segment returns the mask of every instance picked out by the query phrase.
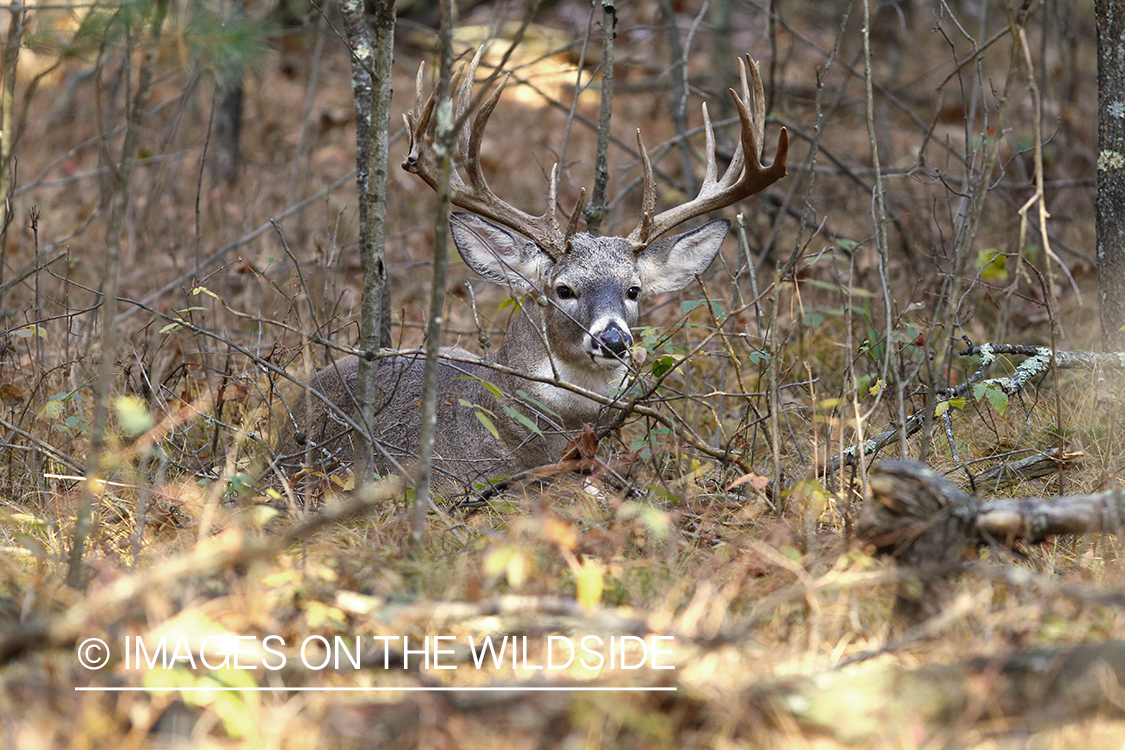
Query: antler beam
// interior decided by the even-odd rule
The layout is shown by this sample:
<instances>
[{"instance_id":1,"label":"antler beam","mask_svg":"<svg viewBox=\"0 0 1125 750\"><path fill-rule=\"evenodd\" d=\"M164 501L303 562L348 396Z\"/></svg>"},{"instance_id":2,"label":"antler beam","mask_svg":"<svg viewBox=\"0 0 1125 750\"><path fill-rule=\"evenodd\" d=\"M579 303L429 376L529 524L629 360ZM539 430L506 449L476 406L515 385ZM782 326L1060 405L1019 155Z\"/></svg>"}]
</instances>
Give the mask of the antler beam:
<instances>
[{"instance_id":1,"label":"antler beam","mask_svg":"<svg viewBox=\"0 0 1125 750\"><path fill-rule=\"evenodd\" d=\"M713 128L705 104L703 110L706 138L707 165L702 186L697 197L688 202L654 215L656 200L656 186L649 157L638 132L638 141L644 173L641 223L628 237L638 252L663 233L691 218L731 205L764 189L786 175L788 136L786 129L781 127L774 163L767 167L761 161L764 140L765 100L758 64L747 54L753 93L752 99L748 84L746 63L740 62L742 96L731 89L741 124L740 140L732 160L722 177L718 179ZM748 103L754 106L753 117L748 108Z\"/></svg>"},{"instance_id":2,"label":"antler beam","mask_svg":"<svg viewBox=\"0 0 1125 750\"><path fill-rule=\"evenodd\" d=\"M556 212L557 194L557 165L552 169L548 185L547 208L542 216L533 216L499 199L489 188L481 166L480 151L485 128L507 83L508 75L504 78L471 120L464 115L471 105L473 84L484 47L477 51L467 70L463 64L455 74L452 86L456 91L454 121L466 119L458 136L458 144L467 178L467 183L454 168L450 176L451 203L492 220L529 238L557 261L568 251L570 237L577 231L577 220L584 202L584 189L580 194L577 204L565 232L560 229ZM437 106L434 93L423 99L423 68L420 66L416 81L415 108L404 116L411 149L402 165L405 170L415 173L436 191L442 158L437 131L441 118L433 116Z\"/></svg>"}]
</instances>

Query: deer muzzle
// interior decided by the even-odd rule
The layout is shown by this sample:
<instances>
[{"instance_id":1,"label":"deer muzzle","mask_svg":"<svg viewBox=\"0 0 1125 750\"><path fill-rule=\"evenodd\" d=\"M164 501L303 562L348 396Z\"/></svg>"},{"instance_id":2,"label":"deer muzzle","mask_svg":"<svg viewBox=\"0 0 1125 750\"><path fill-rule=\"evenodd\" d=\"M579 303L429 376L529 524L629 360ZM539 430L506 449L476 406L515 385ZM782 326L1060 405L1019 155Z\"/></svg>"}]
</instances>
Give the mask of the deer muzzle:
<instances>
[{"instance_id":1,"label":"deer muzzle","mask_svg":"<svg viewBox=\"0 0 1125 750\"><path fill-rule=\"evenodd\" d=\"M623 359L627 354L634 341L630 333L616 322L611 322L606 328L592 337L596 350L593 354L599 357L614 360Z\"/></svg>"}]
</instances>

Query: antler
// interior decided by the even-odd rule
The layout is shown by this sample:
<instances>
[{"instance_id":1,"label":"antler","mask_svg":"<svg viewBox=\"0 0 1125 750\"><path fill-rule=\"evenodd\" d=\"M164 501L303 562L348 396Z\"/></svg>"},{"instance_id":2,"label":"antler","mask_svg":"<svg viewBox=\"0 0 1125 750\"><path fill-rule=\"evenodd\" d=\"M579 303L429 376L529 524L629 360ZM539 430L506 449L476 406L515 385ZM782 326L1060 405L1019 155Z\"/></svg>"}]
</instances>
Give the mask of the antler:
<instances>
[{"instance_id":1,"label":"antler","mask_svg":"<svg viewBox=\"0 0 1125 750\"><path fill-rule=\"evenodd\" d=\"M543 215L537 217L526 213L499 199L489 188L481 167L480 150L485 128L508 80L506 75L472 119L466 118L457 141L468 180L467 185L455 168L450 175L451 203L503 225L531 239L554 259L558 260L568 251L570 239L576 231L584 200L583 189L565 232L560 229L556 213L557 191L557 164L552 169L548 185L547 208ZM415 173L436 191L442 158L435 149L441 117L434 118L436 91L423 100L423 67L420 66L416 81L415 108L404 116L411 149L402 165L405 170ZM483 50L483 46L475 55L466 72L463 63L456 72L451 86L455 91L456 110L453 114L454 122L461 119L471 104L472 90L476 72Z\"/></svg>"},{"instance_id":2,"label":"antler","mask_svg":"<svg viewBox=\"0 0 1125 750\"><path fill-rule=\"evenodd\" d=\"M754 96L751 100L745 64L740 60L742 98L731 88L741 123L741 137L733 158L721 179L717 178L714 133L705 103L703 109L706 138L707 165L703 184L695 199L655 215L656 187L650 161L638 131L638 141L644 173L644 186L641 223L628 237L638 252L663 233L689 219L733 204L764 189L786 175L788 136L785 127L781 128L774 163L767 168L761 162L764 137L765 103L763 88L758 67L755 61L747 55ZM749 113L747 101L754 105L753 118ZM745 154L750 154L752 158L748 161Z\"/></svg>"}]
</instances>

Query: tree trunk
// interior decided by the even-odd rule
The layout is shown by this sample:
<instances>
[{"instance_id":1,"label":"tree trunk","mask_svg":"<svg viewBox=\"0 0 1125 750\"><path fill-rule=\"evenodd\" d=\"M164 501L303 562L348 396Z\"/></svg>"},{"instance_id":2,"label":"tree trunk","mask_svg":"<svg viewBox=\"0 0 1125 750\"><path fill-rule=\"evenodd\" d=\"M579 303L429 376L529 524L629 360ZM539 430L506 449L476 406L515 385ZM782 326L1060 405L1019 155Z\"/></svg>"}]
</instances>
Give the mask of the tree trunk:
<instances>
[{"instance_id":1,"label":"tree trunk","mask_svg":"<svg viewBox=\"0 0 1125 750\"><path fill-rule=\"evenodd\" d=\"M1111 0L1095 0L1097 31L1099 109L1099 139L1097 169L1096 225L1100 313L1104 351L1125 351L1125 284L1125 40L1125 9Z\"/></svg>"},{"instance_id":2,"label":"tree trunk","mask_svg":"<svg viewBox=\"0 0 1125 750\"><path fill-rule=\"evenodd\" d=\"M359 0L349 0L341 5L352 56L353 92L355 100L357 133L357 182L359 198L360 246L364 276L359 348L371 353L390 344L390 321L385 262L385 233L388 138L395 17L395 0L380 0L375 3L375 35L374 40L365 17L365 4ZM356 460L357 486L369 484L374 476L373 445L370 438L375 417L382 404L377 384L378 359L365 357L360 359L354 396L356 404L355 422L364 428L362 434L353 434L353 450Z\"/></svg>"},{"instance_id":3,"label":"tree trunk","mask_svg":"<svg viewBox=\"0 0 1125 750\"><path fill-rule=\"evenodd\" d=\"M243 110L243 76L241 70L223 71L217 78L214 106L212 182L215 186L223 185L232 186L237 182L241 161L240 140ZM229 10L231 20L238 23L246 10L244 0L232 0Z\"/></svg>"}]
</instances>

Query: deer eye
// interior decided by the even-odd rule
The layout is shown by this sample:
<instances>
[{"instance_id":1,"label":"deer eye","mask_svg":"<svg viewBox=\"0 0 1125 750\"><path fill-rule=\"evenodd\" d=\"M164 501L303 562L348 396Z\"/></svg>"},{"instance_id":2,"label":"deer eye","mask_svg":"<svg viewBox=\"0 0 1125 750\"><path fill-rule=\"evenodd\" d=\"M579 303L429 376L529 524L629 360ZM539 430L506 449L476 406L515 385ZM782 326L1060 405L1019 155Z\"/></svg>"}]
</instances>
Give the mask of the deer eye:
<instances>
[{"instance_id":1,"label":"deer eye","mask_svg":"<svg viewBox=\"0 0 1125 750\"><path fill-rule=\"evenodd\" d=\"M561 299L570 299L576 296L573 290L569 287L565 285L560 285L556 287L556 295Z\"/></svg>"},{"instance_id":2,"label":"deer eye","mask_svg":"<svg viewBox=\"0 0 1125 750\"><path fill-rule=\"evenodd\" d=\"M632 300L637 300L641 292L641 287L633 286L628 289L626 293L627 299Z\"/></svg>"}]
</instances>

